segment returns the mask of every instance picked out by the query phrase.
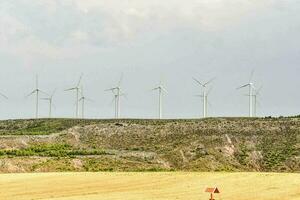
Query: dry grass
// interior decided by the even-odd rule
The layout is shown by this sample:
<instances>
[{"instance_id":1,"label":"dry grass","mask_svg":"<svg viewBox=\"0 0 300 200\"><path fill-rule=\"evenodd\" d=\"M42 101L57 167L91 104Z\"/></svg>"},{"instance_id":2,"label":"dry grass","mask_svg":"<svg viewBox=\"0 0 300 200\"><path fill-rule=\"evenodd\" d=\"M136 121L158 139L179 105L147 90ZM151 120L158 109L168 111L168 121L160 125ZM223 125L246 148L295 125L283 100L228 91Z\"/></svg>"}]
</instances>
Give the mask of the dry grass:
<instances>
[{"instance_id":1,"label":"dry grass","mask_svg":"<svg viewBox=\"0 0 300 200\"><path fill-rule=\"evenodd\" d=\"M203 192L206 186L218 186L222 193L216 196L216 199L225 200L282 200L286 199L293 200L300 199L300 174L253 173L183 173L185 172L173 173L168 173L55 173L33 174L6 174L0 175L0 199L16 200L23 199L40 199L79 200L83 199L90 200L105 200L120 199L124 200L173 199L191 200L208 199L208 194Z\"/></svg>"}]
</instances>

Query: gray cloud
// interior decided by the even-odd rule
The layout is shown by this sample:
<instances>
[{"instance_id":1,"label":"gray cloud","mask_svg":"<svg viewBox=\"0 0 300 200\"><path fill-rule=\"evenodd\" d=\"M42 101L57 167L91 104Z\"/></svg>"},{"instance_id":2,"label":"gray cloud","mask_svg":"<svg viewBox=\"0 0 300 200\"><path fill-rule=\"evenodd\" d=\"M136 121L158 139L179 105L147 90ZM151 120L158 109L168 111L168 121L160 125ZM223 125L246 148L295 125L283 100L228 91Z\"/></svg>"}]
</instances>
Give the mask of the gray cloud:
<instances>
[{"instance_id":1,"label":"gray cloud","mask_svg":"<svg viewBox=\"0 0 300 200\"><path fill-rule=\"evenodd\" d=\"M10 0L1 3L3 18L10 18L13 22L11 26L22 27L21 33L25 34L29 37L34 37L38 40L45 41L54 45L63 45L66 41L75 40L91 42L88 44L95 44L111 42L120 42L126 40L133 39L148 32L154 32L158 31L165 32L175 29L179 26L183 26L200 31L217 31L229 25L239 21L238 17L245 15L254 10L259 9L262 4L257 1L253 3L237 3L233 0L216 2L212 1L201 1L193 0L189 3L184 3L181 1L169 0L162 2L155 1L151 2L141 1L132 1L126 2L118 0L108 1L93 1L73 0L55 1Z\"/></svg>"},{"instance_id":2,"label":"gray cloud","mask_svg":"<svg viewBox=\"0 0 300 200\"><path fill-rule=\"evenodd\" d=\"M172 0L160 1L146 1L136 0L128 1L114 0L110 1L88 0L39 1L31 0L8 0L0 3L0 66L1 70L0 81L2 91L12 98L9 102L0 101L1 117L31 117L33 112L32 100L23 98L25 94L31 90L34 84L34 74L39 73L41 77L41 86L44 90L51 91L55 88L59 88L56 100L57 107L56 116L72 116L74 108L74 99L72 95L61 91L73 84L81 72L85 72L84 85L88 96L96 101L87 106L88 117L112 117L111 95L103 91L117 82L123 71L125 75L123 86L129 97L122 101L122 116L135 117L153 117L156 113L156 94L148 91L159 82L161 76L170 93L164 99L165 117L192 117L199 116L201 112L201 101L193 96L201 91L190 77L195 76L203 80L216 76L210 99L212 105L209 109L212 116L238 116L247 114L247 98L243 96L245 91L236 91L235 88L249 79L250 71L254 68L256 72L254 78L257 86L263 85L259 111L260 115L289 115L298 114L300 95L295 91L300 85L298 76L300 63L299 57L300 5L297 1L282 1L278 0L260 1L242 1L226 0L220 1L192 0L188 2ZM43 103L41 107L42 115L46 114L47 105Z\"/></svg>"}]
</instances>

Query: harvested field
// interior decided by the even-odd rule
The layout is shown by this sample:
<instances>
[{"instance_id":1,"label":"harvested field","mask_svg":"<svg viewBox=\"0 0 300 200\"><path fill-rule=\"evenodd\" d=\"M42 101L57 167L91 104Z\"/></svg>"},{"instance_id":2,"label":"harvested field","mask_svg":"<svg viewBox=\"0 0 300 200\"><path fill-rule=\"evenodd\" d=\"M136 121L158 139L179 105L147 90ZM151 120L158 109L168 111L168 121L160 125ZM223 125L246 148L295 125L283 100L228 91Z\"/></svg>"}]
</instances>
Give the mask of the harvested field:
<instances>
[{"instance_id":1,"label":"harvested field","mask_svg":"<svg viewBox=\"0 0 300 200\"><path fill-rule=\"evenodd\" d=\"M225 200L291 200L300 199L300 174L276 173L204 173L164 172L152 173L147 173L42 173L20 174L4 174L0 175L0 200L22 200L45 199L68 200L79 200L83 199L90 200L115 200L119 199L126 200L156 200L168 199L191 200L208 199L208 194L203 192L206 186L218 186L222 193L216 196L216 199Z\"/></svg>"}]
</instances>

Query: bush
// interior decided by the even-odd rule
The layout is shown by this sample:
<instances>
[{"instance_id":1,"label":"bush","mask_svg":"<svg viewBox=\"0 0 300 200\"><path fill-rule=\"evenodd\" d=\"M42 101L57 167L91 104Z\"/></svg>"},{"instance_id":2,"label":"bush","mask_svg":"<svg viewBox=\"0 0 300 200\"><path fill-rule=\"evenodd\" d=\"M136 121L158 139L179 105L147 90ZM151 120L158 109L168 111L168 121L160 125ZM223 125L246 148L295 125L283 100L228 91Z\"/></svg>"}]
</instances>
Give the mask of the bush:
<instances>
[{"instance_id":1,"label":"bush","mask_svg":"<svg viewBox=\"0 0 300 200\"><path fill-rule=\"evenodd\" d=\"M103 150L93 149L94 150L77 149L73 149L71 145L65 144L45 144L47 145L42 145L32 146L25 149L11 150L0 150L0 156L14 156L18 157L31 156L52 157L67 157L73 156L71 157L82 155L80 156L91 155L104 155L107 153Z\"/></svg>"}]
</instances>

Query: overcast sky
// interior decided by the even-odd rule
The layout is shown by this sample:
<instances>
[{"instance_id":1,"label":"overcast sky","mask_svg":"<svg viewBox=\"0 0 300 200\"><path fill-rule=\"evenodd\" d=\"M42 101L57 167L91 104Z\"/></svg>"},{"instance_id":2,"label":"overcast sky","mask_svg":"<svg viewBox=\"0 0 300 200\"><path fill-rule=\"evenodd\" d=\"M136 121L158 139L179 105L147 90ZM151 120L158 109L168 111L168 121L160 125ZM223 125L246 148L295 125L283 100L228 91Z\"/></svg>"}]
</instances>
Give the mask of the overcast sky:
<instances>
[{"instance_id":1,"label":"overcast sky","mask_svg":"<svg viewBox=\"0 0 300 200\"><path fill-rule=\"evenodd\" d=\"M0 91L10 98L0 100L0 119L17 118L29 118L34 116L35 97L24 98L35 88L35 74L39 75L41 89L49 93L57 88L54 100L55 108L54 115L58 117L73 117L75 110L75 93L62 91L75 85L81 73L85 73L82 81L85 95L94 101L86 103L86 115L90 118L112 118L114 113L112 101L114 95L103 90L116 85L123 72L124 76L122 83L123 92L127 94L127 98L121 98L121 116L133 118L152 118L157 116L158 94L150 90L162 81L168 92L163 99L163 114L165 118L194 118L202 115L202 100L193 96L201 93L201 88L192 80L193 76L204 82L213 77L218 77L211 86L213 87L209 97L210 106L208 110L210 116L248 116L248 106L247 89L236 91L237 87L248 82L251 71L255 70L253 81L256 87L263 86L259 100L258 114L262 116L275 115L299 115L300 101L300 0L166 0L22 0L1 0L0 5ZM40 115L46 118L48 110L47 102L40 102Z\"/></svg>"}]
</instances>

